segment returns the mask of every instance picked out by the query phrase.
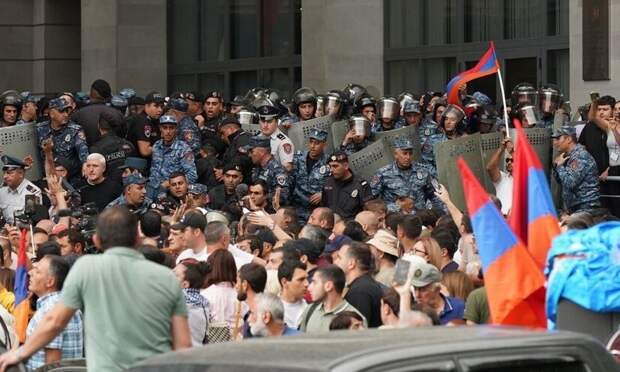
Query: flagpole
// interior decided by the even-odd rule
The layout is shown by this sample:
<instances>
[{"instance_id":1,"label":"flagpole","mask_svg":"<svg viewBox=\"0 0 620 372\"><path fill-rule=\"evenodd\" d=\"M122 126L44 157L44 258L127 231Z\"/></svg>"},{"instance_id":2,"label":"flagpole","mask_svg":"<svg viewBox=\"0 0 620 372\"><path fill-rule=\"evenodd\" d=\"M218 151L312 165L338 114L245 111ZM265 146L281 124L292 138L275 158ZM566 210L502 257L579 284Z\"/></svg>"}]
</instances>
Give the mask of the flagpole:
<instances>
[{"instance_id":1,"label":"flagpole","mask_svg":"<svg viewBox=\"0 0 620 372\"><path fill-rule=\"evenodd\" d=\"M508 113L506 103L506 98L501 72L499 67L497 71L502 99L503 107L504 119L506 130L506 134L507 138L510 138L509 126L508 117Z\"/></svg>"}]
</instances>

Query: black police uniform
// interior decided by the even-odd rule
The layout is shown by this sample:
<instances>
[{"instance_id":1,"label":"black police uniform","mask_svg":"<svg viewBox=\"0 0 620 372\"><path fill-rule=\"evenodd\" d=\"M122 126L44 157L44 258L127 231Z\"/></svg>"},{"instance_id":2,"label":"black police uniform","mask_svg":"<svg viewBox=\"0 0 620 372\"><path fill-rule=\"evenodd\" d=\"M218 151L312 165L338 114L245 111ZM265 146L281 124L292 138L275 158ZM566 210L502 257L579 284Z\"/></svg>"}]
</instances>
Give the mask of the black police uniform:
<instances>
[{"instance_id":1,"label":"black police uniform","mask_svg":"<svg viewBox=\"0 0 620 372\"><path fill-rule=\"evenodd\" d=\"M230 164L235 163L241 166L244 180L246 184L251 182L251 174L253 166L251 160L247 154L239 152L239 149L244 146L248 145L249 141L252 136L251 134L240 129L228 136L229 145L222 157L223 164Z\"/></svg>"},{"instance_id":2,"label":"black police uniform","mask_svg":"<svg viewBox=\"0 0 620 372\"><path fill-rule=\"evenodd\" d=\"M102 112L107 112L111 115L120 116L121 121L122 123L122 114L116 109L107 105L103 102L96 102L76 110L71 116L71 120L74 121L81 126L84 131L86 137L86 141L89 147L98 141L101 137L98 126L100 115L101 117Z\"/></svg>"},{"instance_id":3,"label":"black police uniform","mask_svg":"<svg viewBox=\"0 0 620 372\"><path fill-rule=\"evenodd\" d=\"M106 177L120 184L122 181L122 177L123 169L117 169L123 165L127 157L134 157L138 155L133 144L125 139L119 137L111 131L103 135L100 140L90 147L90 153L99 153L105 157L106 161Z\"/></svg>"},{"instance_id":4,"label":"black police uniform","mask_svg":"<svg viewBox=\"0 0 620 372\"><path fill-rule=\"evenodd\" d=\"M362 210L365 202L373 198L371 189L368 182L354 175L345 180L335 180L333 176L329 177L323 189L322 196L321 205L325 207L329 207L333 212L338 214L344 219L352 219Z\"/></svg>"},{"instance_id":5,"label":"black police uniform","mask_svg":"<svg viewBox=\"0 0 620 372\"><path fill-rule=\"evenodd\" d=\"M210 119L206 119L203 128L200 129L202 140L203 145L207 144L213 147L216 151L219 157L225 152L226 148L226 144L221 139L218 131L224 115L222 115Z\"/></svg>"},{"instance_id":6,"label":"black police uniform","mask_svg":"<svg viewBox=\"0 0 620 372\"><path fill-rule=\"evenodd\" d=\"M128 129L127 140L133 144L139 156L140 156L139 151L138 141L144 141L149 142L152 147L160 138L159 123L158 119L153 119L147 116L145 112L142 113L132 116L127 119L128 123ZM148 159L150 157L144 157Z\"/></svg>"}]
</instances>

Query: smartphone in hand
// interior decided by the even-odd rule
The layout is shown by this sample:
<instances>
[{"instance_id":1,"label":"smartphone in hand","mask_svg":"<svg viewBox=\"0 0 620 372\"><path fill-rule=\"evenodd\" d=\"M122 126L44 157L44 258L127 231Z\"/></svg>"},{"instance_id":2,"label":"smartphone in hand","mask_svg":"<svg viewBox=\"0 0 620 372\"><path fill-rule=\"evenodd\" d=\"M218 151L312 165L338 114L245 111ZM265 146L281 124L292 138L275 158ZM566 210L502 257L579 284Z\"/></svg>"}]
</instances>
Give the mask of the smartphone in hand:
<instances>
[{"instance_id":1,"label":"smartphone in hand","mask_svg":"<svg viewBox=\"0 0 620 372\"><path fill-rule=\"evenodd\" d=\"M408 276L411 263L411 262L406 260L400 259L398 259L396 263L394 277L393 276L393 281L398 285L403 285L406 283Z\"/></svg>"}]
</instances>

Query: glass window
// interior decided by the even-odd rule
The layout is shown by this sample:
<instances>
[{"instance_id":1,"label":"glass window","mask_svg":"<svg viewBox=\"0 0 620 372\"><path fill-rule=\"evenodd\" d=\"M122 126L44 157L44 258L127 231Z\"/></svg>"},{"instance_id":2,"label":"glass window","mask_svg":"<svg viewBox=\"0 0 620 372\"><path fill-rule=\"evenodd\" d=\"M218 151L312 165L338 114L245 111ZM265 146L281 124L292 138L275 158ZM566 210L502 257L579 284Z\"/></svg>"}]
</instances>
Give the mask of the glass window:
<instances>
[{"instance_id":1,"label":"glass window","mask_svg":"<svg viewBox=\"0 0 620 372\"><path fill-rule=\"evenodd\" d=\"M294 47L293 43L295 39L290 37L294 23L291 4L291 0L286 1L282 0L262 0L262 27L261 34L262 56L282 56L292 54Z\"/></svg>"},{"instance_id":2,"label":"glass window","mask_svg":"<svg viewBox=\"0 0 620 372\"><path fill-rule=\"evenodd\" d=\"M464 42L475 42L501 39L502 9L502 2L495 0L465 0L464 5L465 14L464 19L465 28L464 33Z\"/></svg>"},{"instance_id":3,"label":"glass window","mask_svg":"<svg viewBox=\"0 0 620 372\"><path fill-rule=\"evenodd\" d=\"M169 29L174 32L168 32L168 60L170 64L191 63L198 60L198 34L199 14L198 7L196 2L187 2L182 6L168 6L168 15Z\"/></svg>"},{"instance_id":4,"label":"glass window","mask_svg":"<svg viewBox=\"0 0 620 372\"><path fill-rule=\"evenodd\" d=\"M276 90L282 95L287 97L291 95L292 91L291 80L289 76L289 68L278 68L280 69L261 70L259 73L259 85L265 87L271 88Z\"/></svg>"},{"instance_id":5,"label":"glass window","mask_svg":"<svg viewBox=\"0 0 620 372\"><path fill-rule=\"evenodd\" d=\"M423 12L422 0L392 0L384 3L386 7L385 11L387 15L386 23L386 31L388 35L387 41L389 48L393 48L414 47L423 44L423 34L424 18L420 16Z\"/></svg>"},{"instance_id":6,"label":"glass window","mask_svg":"<svg viewBox=\"0 0 620 372\"><path fill-rule=\"evenodd\" d=\"M546 3L539 0L505 0L504 5L504 35L505 39L524 39L544 36L543 28L544 22L544 17L546 14L544 7Z\"/></svg>"},{"instance_id":7,"label":"glass window","mask_svg":"<svg viewBox=\"0 0 620 372\"><path fill-rule=\"evenodd\" d=\"M467 83L468 87L467 90L468 94L472 94L477 91L483 93L489 97L495 102L497 94L497 74L493 74L488 76L473 80ZM465 63L466 69L472 68L476 65L478 61L470 61Z\"/></svg>"},{"instance_id":8,"label":"glass window","mask_svg":"<svg viewBox=\"0 0 620 372\"><path fill-rule=\"evenodd\" d=\"M234 97L236 95L243 95L249 90L257 86L257 71L243 71L241 72L235 72L231 73L231 91L229 95L230 97Z\"/></svg>"},{"instance_id":9,"label":"glass window","mask_svg":"<svg viewBox=\"0 0 620 372\"><path fill-rule=\"evenodd\" d=\"M445 91L447 83L450 79L456 75L456 58L435 58L433 59L428 59L424 60L424 64L425 90L440 91Z\"/></svg>"},{"instance_id":10,"label":"glass window","mask_svg":"<svg viewBox=\"0 0 620 372\"><path fill-rule=\"evenodd\" d=\"M547 0L547 36L564 35L568 35L568 12L569 0Z\"/></svg>"},{"instance_id":11,"label":"glass window","mask_svg":"<svg viewBox=\"0 0 620 372\"><path fill-rule=\"evenodd\" d=\"M408 61L401 61L389 62L387 65L388 76L386 94L396 96L404 91L408 91L416 93L420 93L424 90L422 78L423 75L420 70L420 64L419 60L410 60Z\"/></svg>"},{"instance_id":12,"label":"glass window","mask_svg":"<svg viewBox=\"0 0 620 372\"><path fill-rule=\"evenodd\" d=\"M506 92L511 92L516 85L522 82L528 82L534 86L538 86L537 73L537 58L535 57L528 58L506 59L505 62L505 76L503 76L506 84L505 86Z\"/></svg>"},{"instance_id":13,"label":"glass window","mask_svg":"<svg viewBox=\"0 0 620 372\"><path fill-rule=\"evenodd\" d=\"M223 92L225 89L225 77L223 73L214 73L210 74L201 74L198 76L199 88L200 91L206 93L212 91L218 91Z\"/></svg>"},{"instance_id":14,"label":"glass window","mask_svg":"<svg viewBox=\"0 0 620 372\"><path fill-rule=\"evenodd\" d=\"M225 59L225 20L226 14L227 0L201 0L200 37L200 59L208 61L215 60L221 61Z\"/></svg>"},{"instance_id":15,"label":"glass window","mask_svg":"<svg viewBox=\"0 0 620 372\"><path fill-rule=\"evenodd\" d=\"M426 20L425 24L426 28L426 44L431 45L451 44L455 38L456 31L456 21L457 17L456 6L456 0L435 0L426 2Z\"/></svg>"},{"instance_id":16,"label":"glass window","mask_svg":"<svg viewBox=\"0 0 620 372\"><path fill-rule=\"evenodd\" d=\"M569 58L569 49L563 49L561 50L549 50L547 54L547 78L548 82L557 85L562 93L564 94L564 98L567 100L569 99L568 95L570 91Z\"/></svg>"},{"instance_id":17,"label":"glass window","mask_svg":"<svg viewBox=\"0 0 620 372\"><path fill-rule=\"evenodd\" d=\"M183 75L175 75L169 76L169 86L168 88L169 92L181 92L192 91L196 90L196 82L194 74L185 74Z\"/></svg>"},{"instance_id":18,"label":"glass window","mask_svg":"<svg viewBox=\"0 0 620 372\"><path fill-rule=\"evenodd\" d=\"M258 0L230 0L231 12L231 58L239 58L258 57L258 38L259 34L258 15Z\"/></svg>"}]
</instances>

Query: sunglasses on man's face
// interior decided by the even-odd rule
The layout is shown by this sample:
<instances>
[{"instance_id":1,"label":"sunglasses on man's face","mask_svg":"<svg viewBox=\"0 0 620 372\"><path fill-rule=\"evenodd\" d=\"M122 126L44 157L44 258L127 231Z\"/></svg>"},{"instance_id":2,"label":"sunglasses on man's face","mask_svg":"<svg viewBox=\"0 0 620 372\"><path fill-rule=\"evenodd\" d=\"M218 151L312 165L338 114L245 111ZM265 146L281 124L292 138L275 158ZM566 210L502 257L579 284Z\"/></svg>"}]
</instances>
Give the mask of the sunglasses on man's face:
<instances>
[{"instance_id":1,"label":"sunglasses on man's face","mask_svg":"<svg viewBox=\"0 0 620 372\"><path fill-rule=\"evenodd\" d=\"M506 158L505 161L507 163L512 163L513 161L513 159L511 158Z\"/></svg>"}]
</instances>

